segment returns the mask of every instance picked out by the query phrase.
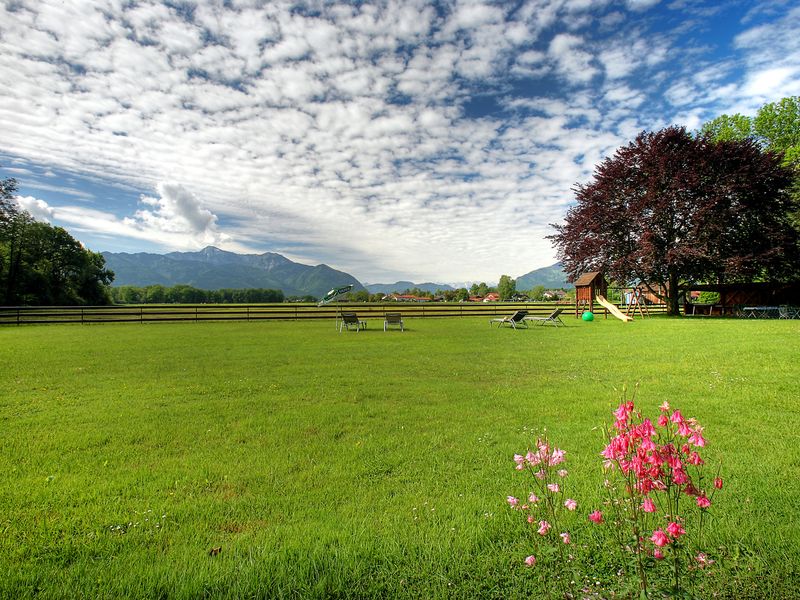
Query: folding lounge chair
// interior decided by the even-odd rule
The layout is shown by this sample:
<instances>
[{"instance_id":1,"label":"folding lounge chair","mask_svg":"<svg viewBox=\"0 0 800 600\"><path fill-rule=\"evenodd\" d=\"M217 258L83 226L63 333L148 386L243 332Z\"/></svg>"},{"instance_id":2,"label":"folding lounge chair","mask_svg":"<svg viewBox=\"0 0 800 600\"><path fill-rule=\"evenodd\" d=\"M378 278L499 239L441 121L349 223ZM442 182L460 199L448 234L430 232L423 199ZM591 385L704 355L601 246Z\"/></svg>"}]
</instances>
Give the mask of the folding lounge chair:
<instances>
[{"instance_id":1,"label":"folding lounge chair","mask_svg":"<svg viewBox=\"0 0 800 600\"><path fill-rule=\"evenodd\" d=\"M345 328L349 331L351 327L355 328L357 332L361 329L366 329L366 321L361 320L357 317L356 313L348 312L343 312L341 315L341 321L339 327L340 332Z\"/></svg>"},{"instance_id":2,"label":"folding lounge chair","mask_svg":"<svg viewBox=\"0 0 800 600\"><path fill-rule=\"evenodd\" d=\"M386 313L384 323L384 331L386 331L389 326L399 326L402 332L404 331L404 327L402 318L400 313Z\"/></svg>"},{"instance_id":3,"label":"folding lounge chair","mask_svg":"<svg viewBox=\"0 0 800 600\"><path fill-rule=\"evenodd\" d=\"M560 325L565 325L559 316L563 312L564 308L558 308L553 311L549 316L545 317L541 317L531 316L525 317L526 320L533 321L541 325L552 323L556 327Z\"/></svg>"},{"instance_id":4,"label":"folding lounge chair","mask_svg":"<svg viewBox=\"0 0 800 600\"><path fill-rule=\"evenodd\" d=\"M499 318L490 319L490 326L494 323L498 323L498 327L500 327L504 324L510 324L512 328L517 329L518 327L527 328L527 325L524 321L528 311L517 311L510 316Z\"/></svg>"}]
</instances>

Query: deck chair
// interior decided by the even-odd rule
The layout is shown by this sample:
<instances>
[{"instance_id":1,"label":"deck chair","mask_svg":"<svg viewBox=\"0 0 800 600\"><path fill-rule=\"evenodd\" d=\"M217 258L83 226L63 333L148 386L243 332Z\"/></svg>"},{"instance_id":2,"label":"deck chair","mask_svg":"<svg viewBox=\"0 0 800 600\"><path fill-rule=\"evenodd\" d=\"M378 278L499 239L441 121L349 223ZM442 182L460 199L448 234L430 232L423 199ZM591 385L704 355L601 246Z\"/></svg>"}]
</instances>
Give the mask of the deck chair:
<instances>
[{"instance_id":1,"label":"deck chair","mask_svg":"<svg viewBox=\"0 0 800 600\"><path fill-rule=\"evenodd\" d=\"M361 329L366 329L366 321L359 319L356 313L348 312L341 312L341 321L339 327L339 333L345 328L349 331L351 327L355 328L357 332Z\"/></svg>"},{"instance_id":2,"label":"deck chair","mask_svg":"<svg viewBox=\"0 0 800 600\"><path fill-rule=\"evenodd\" d=\"M402 318L400 313L396 313L386 313L384 323L384 331L387 331L387 328L391 326L399 326L402 332L404 331L404 327Z\"/></svg>"},{"instance_id":3,"label":"deck chair","mask_svg":"<svg viewBox=\"0 0 800 600\"><path fill-rule=\"evenodd\" d=\"M529 316L524 319L535 322L541 325L552 323L556 327L560 325L565 325L561 319L559 315L563 312L564 308L558 308L553 311L549 316L545 317Z\"/></svg>"},{"instance_id":4,"label":"deck chair","mask_svg":"<svg viewBox=\"0 0 800 600\"><path fill-rule=\"evenodd\" d=\"M520 310L506 317L490 319L490 326L494 323L498 323L498 328L505 324L509 324L512 328L517 329L518 327L527 328L527 324L525 322L525 318L528 312Z\"/></svg>"}]
</instances>

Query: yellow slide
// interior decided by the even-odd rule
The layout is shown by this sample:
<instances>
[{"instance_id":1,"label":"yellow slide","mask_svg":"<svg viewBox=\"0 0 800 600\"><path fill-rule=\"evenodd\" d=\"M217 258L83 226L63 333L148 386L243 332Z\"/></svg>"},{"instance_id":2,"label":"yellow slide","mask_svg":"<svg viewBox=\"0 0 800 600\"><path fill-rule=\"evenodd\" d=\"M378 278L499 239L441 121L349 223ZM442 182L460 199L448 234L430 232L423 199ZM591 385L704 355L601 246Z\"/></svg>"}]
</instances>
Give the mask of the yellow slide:
<instances>
[{"instance_id":1,"label":"yellow slide","mask_svg":"<svg viewBox=\"0 0 800 600\"><path fill-rule=\"evenodd\" d=\"M612 315L621 320L625 322L634 320L631 317L626 315L619 310L615 305L611 303L603 296L598 294L596 298L600 304L602 306L608 310Z\"/></svg>"}]
</instances>

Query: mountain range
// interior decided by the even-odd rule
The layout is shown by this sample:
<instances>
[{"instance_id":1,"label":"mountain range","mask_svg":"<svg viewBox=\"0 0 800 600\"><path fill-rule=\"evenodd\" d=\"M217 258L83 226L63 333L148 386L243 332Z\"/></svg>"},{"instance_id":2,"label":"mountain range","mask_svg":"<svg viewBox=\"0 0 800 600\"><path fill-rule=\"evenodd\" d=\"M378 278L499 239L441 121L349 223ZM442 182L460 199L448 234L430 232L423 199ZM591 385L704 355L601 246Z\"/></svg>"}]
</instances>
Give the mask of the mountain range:
<instances>
[{"instance_id":1,"label":"mountain range","mask_svg":"<svg viewBox=\"0 0 800 600\"><path fill-rule=\"evenodd\" d=\"M128 285L140 287L159 284L169 287L182 284L208 290L231 288L237 289L250 288L281 289L286 296L306 296L322 297L332 288L352 284L356 292L365 287L352 275L332 268L324 264L313 266L296 263L277 253L251 254L239 254L225 251L210 246L196 252L174 252L165 254L139 253L120 253L102 252L107 267L115 273L113 285L118 286Z\"/></svg>"},{"instance_id":2,"label":"mountain range","mask_svg":"<svg viewBox=\"0 0 800 600\"><path fill-rule=\"evenodd\" d=\"M294 262L278 253L238 254L209 246L197 252L174 252L165 254L143 253L120 253L102 252L107 267L115 273L113 286L186 285L208 290L228 288L256 288L279 289L287 296L307 296L322 297L332 288L352 284L355 291L365 289L371 293L401 292L415 288L433 293L455 289L447 284L400 281L390 284L375 283L364 286L354 276L323 264L312 266ZM549 288L570 287L560 262L550 266L534 270L517 278L516 289L526 291L540 285Z\"/></svg>"}]
</instances>

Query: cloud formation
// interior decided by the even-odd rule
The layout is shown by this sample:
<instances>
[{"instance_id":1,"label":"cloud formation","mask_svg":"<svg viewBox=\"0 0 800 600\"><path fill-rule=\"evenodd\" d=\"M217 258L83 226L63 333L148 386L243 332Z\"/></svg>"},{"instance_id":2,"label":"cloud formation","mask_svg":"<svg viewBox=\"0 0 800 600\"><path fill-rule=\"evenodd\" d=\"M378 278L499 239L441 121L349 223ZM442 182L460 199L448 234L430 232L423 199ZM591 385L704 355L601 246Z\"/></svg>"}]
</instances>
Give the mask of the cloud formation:
<instances>
[{"instance_id":1,"label":"cloud formation","mask_svg":"<svg viewBox=\"0 0 800 600\"><path fill-rule=\"evenodd\" d=\"M740 16L741 26L709 45L707 31L715 23L702 12L723 10L715 3L647 0L527 0L516 4L472 0L438 3L421 0L380 0L372 3L260 1L170 3L99 1L20 0L0 5L0 73L9 84L0 93L1 151L19 160L76 176L58 186L49 177L29 180L31 191L80 188L79 180L104 181L140 190L137 197L81 191L44 202L27 193L23 201L40 214L69 227L99 250L114 250L115 239L145 240L164 249L194 249L210 243L236 251L276 251L309 263L326 262L368 281L393 279L438 280L497 279L502 272L516 276L555 260L546 236L549 223L559 222L572 199L571 186L588 179L596 163L641 130L678 122L693 126L726 110L748 110L797 90L800 60L796 32L800 9L757 6Z\"/></svg>"}]
</instances>

